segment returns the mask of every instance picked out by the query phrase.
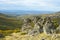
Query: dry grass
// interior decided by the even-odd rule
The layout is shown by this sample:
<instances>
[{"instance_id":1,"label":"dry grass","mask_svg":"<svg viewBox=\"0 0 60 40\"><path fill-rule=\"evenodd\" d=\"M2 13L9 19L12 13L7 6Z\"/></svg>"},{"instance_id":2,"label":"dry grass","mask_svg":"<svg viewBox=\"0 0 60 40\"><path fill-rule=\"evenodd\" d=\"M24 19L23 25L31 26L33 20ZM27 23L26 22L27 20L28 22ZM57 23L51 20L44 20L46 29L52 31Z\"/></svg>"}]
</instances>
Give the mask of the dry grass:
<instances>
[{"instance_id":1,"label":"dry grass","mask_svg":"<svg viewBox=\"0 0 60 40\"><path fill-rule=\"evenodd\" d=\"M60 34L52 34L48 35L43 33L42 34L34 35L36 36L29 35L25 34L27 35L21 35L21 33L13 33L12 35L8 36L5 37L5 40L44 40L42 39L47 40L60 40Z\"/></svg>"}]
</instances>

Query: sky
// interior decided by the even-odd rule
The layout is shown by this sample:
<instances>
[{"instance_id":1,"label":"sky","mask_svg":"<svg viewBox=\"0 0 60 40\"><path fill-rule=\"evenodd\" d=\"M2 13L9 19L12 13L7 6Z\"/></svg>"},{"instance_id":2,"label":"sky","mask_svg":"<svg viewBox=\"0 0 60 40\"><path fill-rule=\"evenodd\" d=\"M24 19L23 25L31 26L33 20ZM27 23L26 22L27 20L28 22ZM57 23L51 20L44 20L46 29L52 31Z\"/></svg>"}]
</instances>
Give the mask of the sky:
<instances>
[{"instance_id":1,"label":"sky","mask_svg":"<svg viewBox=\"0 0 60 40\"><path fill-rule=\"evenodd\" d=\"M45 11L60 11L60 0L0 0L0 10L32 10Z\"/></svg>"}]
</instances>

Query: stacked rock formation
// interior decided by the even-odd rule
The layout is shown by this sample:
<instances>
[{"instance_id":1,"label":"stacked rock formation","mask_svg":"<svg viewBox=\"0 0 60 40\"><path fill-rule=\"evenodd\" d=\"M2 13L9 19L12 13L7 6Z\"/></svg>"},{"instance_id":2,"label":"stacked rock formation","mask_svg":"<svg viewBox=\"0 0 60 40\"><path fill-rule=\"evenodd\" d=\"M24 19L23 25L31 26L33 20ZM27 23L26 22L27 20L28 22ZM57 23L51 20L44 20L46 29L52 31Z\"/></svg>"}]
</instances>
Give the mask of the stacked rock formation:
<instances>
[{"instance_id":1,"label":"stacked rock formation","mask_svg":"<svg viewBox=\"0 0 60 40\"><path fill-rule=\"evenodd\" d=\"M34 16L33 19L28 19L30 18L24 19L24 23L22 27L22 31L26 31L28 33L26 34L33 35L40 33L44 33L43 32L46 34L51 34L55 32L55 27L50 17L45 17L44 19L38 16ZM34 23L34 27L31 26L31 22Z\"/></svg>"}]
</instances>

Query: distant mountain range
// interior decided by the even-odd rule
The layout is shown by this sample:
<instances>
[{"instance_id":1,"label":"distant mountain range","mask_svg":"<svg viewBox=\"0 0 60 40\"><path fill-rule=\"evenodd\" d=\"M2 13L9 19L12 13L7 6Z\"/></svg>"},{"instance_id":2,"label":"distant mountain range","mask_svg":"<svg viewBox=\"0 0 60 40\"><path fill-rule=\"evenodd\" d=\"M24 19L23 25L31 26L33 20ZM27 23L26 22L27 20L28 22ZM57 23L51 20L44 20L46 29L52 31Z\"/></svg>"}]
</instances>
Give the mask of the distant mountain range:
<instances>
[{"instance_id":1,"label":"distant mountain range","mask_svg":"<svg viewBox=\"0 0 60 40\"><path fill-rule=\"evenodd\" d=\"M30 11L18 10L0 10L0 13L2 13L10 15L19 16L17 15L21 16L19 15L31 14L46 14L53 13L53 11Z\"/></svg>"}]
</instances>

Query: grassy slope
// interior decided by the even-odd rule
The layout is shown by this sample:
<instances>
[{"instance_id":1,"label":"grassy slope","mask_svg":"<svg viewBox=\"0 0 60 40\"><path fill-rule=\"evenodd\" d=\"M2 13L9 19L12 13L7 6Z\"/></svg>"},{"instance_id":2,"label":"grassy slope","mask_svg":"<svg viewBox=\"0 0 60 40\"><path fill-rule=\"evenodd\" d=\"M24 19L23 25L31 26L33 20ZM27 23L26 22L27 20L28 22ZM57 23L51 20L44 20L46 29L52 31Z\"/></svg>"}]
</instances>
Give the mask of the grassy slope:
<instances>
[{"instance_id":1,"label":"grassy slope","mask_svg":"<svg viewBox=\"0 0 60 40\"><path fill-rule=\"evenodd\" d=\"M0 14L0 34L5 35L7 35L11 33L20 31L20 29L22 25L22 20L17 20L16 18L12 17L9 16L4 14Z\"/></svg>"}]
</instances>

